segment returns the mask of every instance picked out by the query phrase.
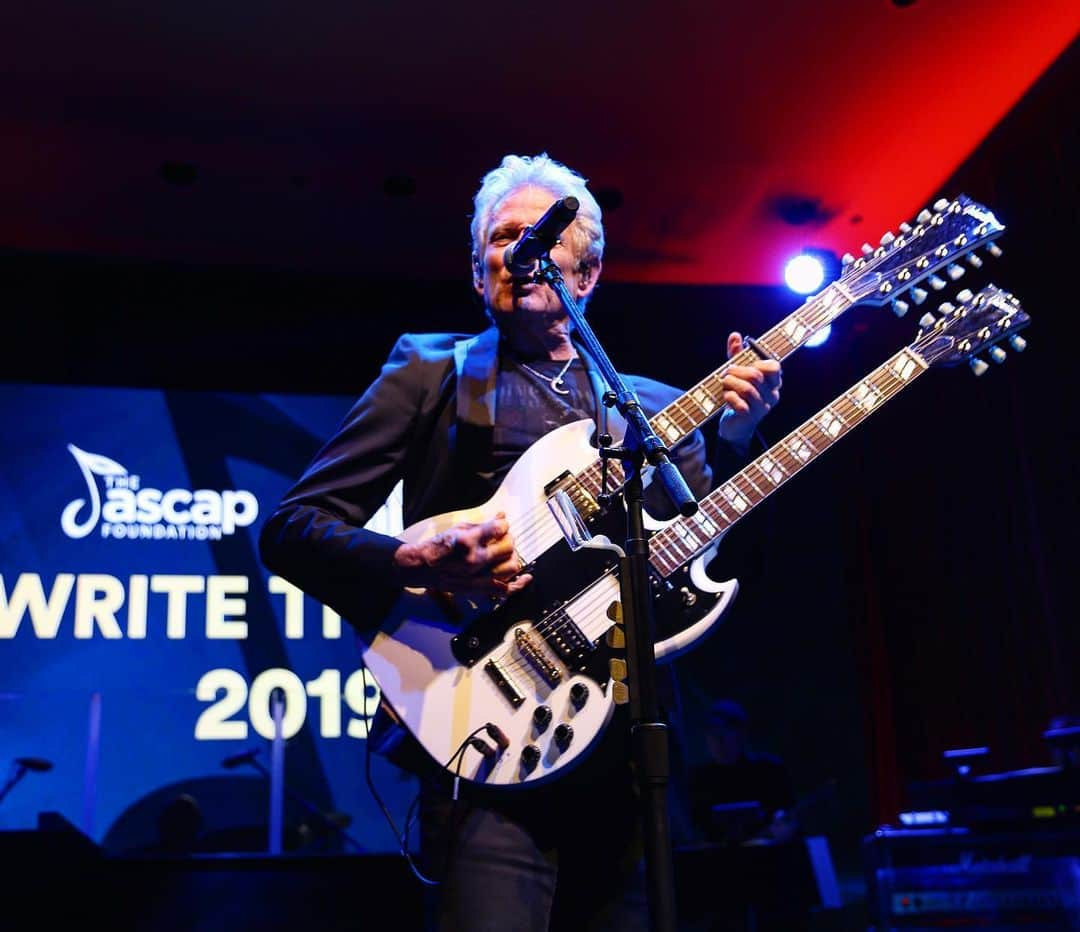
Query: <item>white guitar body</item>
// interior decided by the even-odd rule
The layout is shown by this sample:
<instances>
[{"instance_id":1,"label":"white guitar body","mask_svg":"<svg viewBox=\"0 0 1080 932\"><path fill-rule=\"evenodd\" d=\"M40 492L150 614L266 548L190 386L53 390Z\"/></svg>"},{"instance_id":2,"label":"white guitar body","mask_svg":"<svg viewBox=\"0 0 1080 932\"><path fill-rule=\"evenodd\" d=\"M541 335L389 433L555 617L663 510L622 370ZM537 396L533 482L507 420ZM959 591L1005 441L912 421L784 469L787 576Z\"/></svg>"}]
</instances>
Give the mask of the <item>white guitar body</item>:
<instances>
[{"instance_id":1,"label":"white guitar body","mask_svg":"<svg viewBox=\"0 0 1080 932\"><path fill-rule=\"evenodd\" d=\"M578 550L571 549L546 489L553 479L552 463L575 474L593 462L597 454L588 441L595 427L587 420L563 426L535 443L515 464L494 496L477 508L442 514L410 526L399 536L413 543L464 522L483 522L499 511L506 512L518 551L527 566L538 562L539 570L519 606L444 596L424 590L405 590L376 631L362 640L362 658L397 717L434 759L465 779L499 787L540 783L580 761L590 751L611 719L615 702L608 676L610 659L622 656L606 646L604 636L616 623L620 593L616 566L620 550L602 537L579 542ZM695 598L710 603L707 613L678 634L657 645L657 660L671 660L697 643L721 617L737 590L736 580L716 584L703 572L711 551L690 564ZM462 661L459 635L497 617L496 632ZM558 649L574 639L590 654L584 668ZM496 753L485 753L469 745L456 757L464 742L475 735ZM510 743L503 749L484 729L489 723Z\"/></svg>"}]
</instances>

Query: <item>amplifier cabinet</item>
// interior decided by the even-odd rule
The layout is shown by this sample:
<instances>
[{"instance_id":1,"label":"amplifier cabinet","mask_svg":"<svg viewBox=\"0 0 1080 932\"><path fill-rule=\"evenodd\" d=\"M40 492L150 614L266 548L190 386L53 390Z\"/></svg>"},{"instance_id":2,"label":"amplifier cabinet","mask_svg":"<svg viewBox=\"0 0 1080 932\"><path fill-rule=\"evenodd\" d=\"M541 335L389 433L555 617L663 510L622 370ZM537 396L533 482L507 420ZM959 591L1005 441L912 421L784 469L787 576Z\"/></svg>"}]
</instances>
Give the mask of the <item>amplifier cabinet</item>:
<instances>
[{"instance_id":1,"label":"amplifier cabinet","mask_svg":"<svg viewBox=\"0 0 1080 932\"><path fill-rule=\"evenodd\" d=\"M985 833L964 829L880 829L863 839L863 854L869 915L873 932L916 932L945 929L969 928L994 932L1030 932L1035 929L1080 932L1080 829Z\"/></svg>"}]
</instances>

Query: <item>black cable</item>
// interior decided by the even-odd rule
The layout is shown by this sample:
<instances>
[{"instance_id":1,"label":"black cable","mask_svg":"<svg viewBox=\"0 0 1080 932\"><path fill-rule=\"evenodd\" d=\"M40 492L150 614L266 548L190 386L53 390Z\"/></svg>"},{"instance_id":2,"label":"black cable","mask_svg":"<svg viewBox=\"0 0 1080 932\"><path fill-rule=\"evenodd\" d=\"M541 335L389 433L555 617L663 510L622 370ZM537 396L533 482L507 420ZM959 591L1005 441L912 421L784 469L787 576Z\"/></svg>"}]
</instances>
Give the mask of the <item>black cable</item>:
<instances>
[{"instance_id":1,"label":"black cable","mask_svg":"<svg viewBox=\"0 0 1080 932\"><path fill-rule=\"evenodd\" d=\"M413 874L425 885L436 886L442 882L426 876L415 863L408 848L408 836L414 812L420 797L418 792L407 813L404 831L399 831L391 813L375 787L371 772L371 749L370 740L365 740L365 780L370 791L394 835L401 853ZM464 751L478 734L487 728L486 724L475 730L463 740L444 767L448 770L457 760L453 797L449 822L452 824L458 793L458 784ZM448 837L447 863L449 859L449 839Z\"/></svg>"}]
</instances>

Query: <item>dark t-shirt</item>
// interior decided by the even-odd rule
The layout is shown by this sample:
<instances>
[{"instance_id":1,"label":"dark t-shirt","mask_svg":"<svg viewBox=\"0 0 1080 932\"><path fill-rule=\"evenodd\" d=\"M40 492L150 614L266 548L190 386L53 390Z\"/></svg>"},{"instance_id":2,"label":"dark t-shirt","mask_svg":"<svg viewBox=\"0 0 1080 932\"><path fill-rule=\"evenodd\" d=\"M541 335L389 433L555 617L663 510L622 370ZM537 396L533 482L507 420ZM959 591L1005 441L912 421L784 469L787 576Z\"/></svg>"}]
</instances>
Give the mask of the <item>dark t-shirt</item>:
<instances>
[{"instance_id":1,"label":"dark t-shirt","mask_svg":"<svg viewBox=\"0 0 1080 932\"><path fill-rule=\"evenodd\" d=\"M490 459L480 465L479 471L494 494L510 469L523 453L538 440L555 429L566 424L595 417L595 406L590 380L579 357L572 360L556 390L549 382L563 370L566 362L542 360L526 362L528 369L504 354L500 360L496 394L496 414Z\"/></svg>"}]
</instances>

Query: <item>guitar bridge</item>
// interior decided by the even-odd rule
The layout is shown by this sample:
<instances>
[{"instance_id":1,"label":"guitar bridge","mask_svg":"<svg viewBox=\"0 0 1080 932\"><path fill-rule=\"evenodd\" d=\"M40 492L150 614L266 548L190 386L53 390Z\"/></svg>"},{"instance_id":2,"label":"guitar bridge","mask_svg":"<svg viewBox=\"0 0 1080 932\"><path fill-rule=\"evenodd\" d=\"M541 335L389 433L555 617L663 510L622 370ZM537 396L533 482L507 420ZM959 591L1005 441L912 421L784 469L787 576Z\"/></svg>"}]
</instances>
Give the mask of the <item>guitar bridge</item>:
<instances>
[{"instance_id":1,"label":"guitar bridge","mask_svg":"<svg viewBox=\"0 0 1080 932\"><path fill-rule=\"evenodd\" d=\"M562 675L561 670L546 657L542 646L524 629L517 628L514 635L516 645L522 655L537 672L549 687L553 688L561 681Z\"/></svg>"},{"instance_id":2,"label":"guitar bridge","mask_svg":"<svg viewBox=\"0 0 1080 932\"><path fill-rule=\"evenodd\" d=\"M489 659L484 666L485 671L515 709L524 704L525 698L497 663Z\"/></svg>"}]
</instances>

